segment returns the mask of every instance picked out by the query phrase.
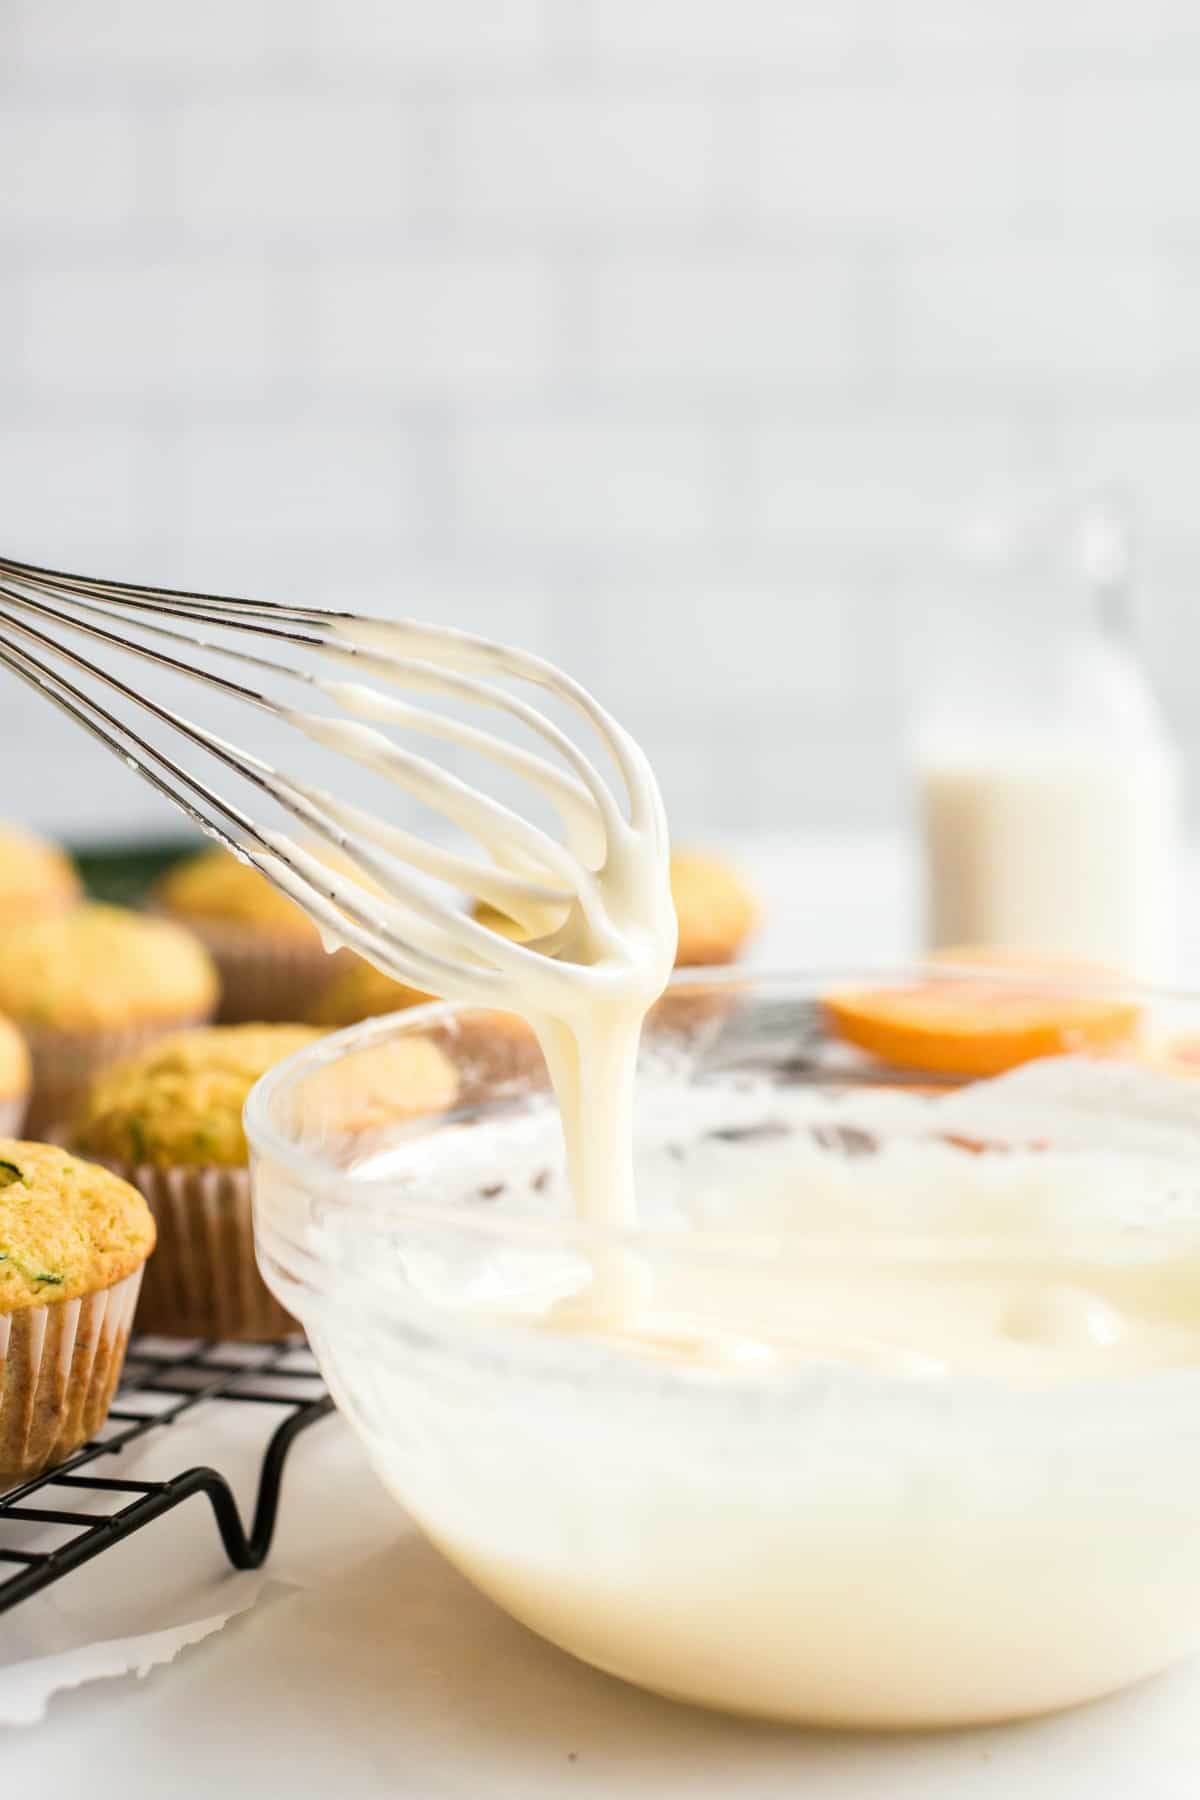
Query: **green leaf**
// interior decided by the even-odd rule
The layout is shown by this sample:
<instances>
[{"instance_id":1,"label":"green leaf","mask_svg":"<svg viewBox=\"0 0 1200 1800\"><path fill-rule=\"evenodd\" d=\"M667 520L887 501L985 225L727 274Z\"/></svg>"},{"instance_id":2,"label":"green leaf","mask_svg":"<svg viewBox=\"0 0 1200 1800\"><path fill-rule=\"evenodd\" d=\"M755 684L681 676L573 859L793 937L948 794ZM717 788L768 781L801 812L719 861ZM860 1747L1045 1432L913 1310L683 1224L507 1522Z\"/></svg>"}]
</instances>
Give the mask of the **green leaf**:
<instances>
[{"instance_id":1,"label":"green leaf","mask_svg":"<svg viewBox=\"0 0 1200 1800\"><path fill-rule=\"evenodd\" d=\"M141 903L149 890L172 864L202 848L204 840L196 838L166 841L142 841L102 848L86 845L73 850L74 858L90 897L114 904L133 906Z\"/></svg>"},{"instance_id":2,"label":"green leaf","mask_svg":"<svg viewBox=\"0 0 1200 1800\"><path fill-rule=\"evenodd\" d=\"M58 1273L38 1272L32 1277L38 1284L52 1285L62 1285L64 1281L64 1276Z\"/></svg>"},{"instance_id":3,"label":"green leaf","mask_svg":"<svg viewBox=\"0 0 1200 1800\"><path fill-rule=\"evenodd\" d=\"M0 1189L19 1183L24 1183L24 1174L19 1166L6 1160L0 1159Z\"/></svg>"}]
</instances>

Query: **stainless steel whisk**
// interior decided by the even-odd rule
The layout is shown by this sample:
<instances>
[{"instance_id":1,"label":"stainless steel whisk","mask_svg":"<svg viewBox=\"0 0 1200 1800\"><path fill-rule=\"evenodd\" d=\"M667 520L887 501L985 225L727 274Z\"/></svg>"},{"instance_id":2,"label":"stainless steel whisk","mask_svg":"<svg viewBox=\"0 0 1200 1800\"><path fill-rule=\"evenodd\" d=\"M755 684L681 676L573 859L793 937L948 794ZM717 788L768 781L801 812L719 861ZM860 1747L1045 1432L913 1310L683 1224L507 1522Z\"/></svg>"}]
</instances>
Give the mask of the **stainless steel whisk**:
<instances>
[{"instance_id":1,"label":"stainless steel whisk","mask_svg":"<svg viewBox=\"0 0 1200 1800\"><path fill-rule=\"evenodd\" d=\"M665 816L656 783L638 744L577 683L545 660L451 628L87 578L0 558L0 663L34 687L228 849L257 868L301 905L330 941L342 942L406 984L450 997L488 996L502 1006L535 961L544 981L550 958L575 966L583 945L619 948L619 933L631 924L654 922L669 894ZM273 716L315 742L381 773L471 835L486 856L449 849L282 771L176 711L86 653L94 646L191 680ZM386 729L463 746L523 779L551 801L562 829L556 836L399 741ZM147 732L176 734L268 796L339 860L335 868L289 834L264 825L185 766ZM625 789L622 807L595 765L569 736L503 680L543 690L563 702L597 735ZM389 688L495 710L542 739L558 761L356 678L365 676ZM518 944L477 923L462 906L463 894L496 907L534 935ZM197 655L223 657L256 684L204 667ZM298 683L318 705L292 705L270 691ZM113 709L112 695L132 710L136 724ZM634 918L613 917L614 906L628 906ZM351 679L330 678L331 666L350 672Z\"/></svg>"}]
</instances>

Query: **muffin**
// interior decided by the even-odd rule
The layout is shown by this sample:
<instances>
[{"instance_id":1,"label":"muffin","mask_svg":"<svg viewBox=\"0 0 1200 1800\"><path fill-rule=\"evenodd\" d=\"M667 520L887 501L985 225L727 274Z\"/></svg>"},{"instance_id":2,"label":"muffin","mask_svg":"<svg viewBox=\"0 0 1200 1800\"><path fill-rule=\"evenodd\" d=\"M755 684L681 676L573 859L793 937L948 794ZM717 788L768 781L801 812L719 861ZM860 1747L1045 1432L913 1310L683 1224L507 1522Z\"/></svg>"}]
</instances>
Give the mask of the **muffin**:
<instances>
[{"instance_id":1,"label":"muffin","mask_svg":"<svg viewBox=\"0 0 1200 1800\"><path fill-rule=\"evenodd\" d=\"M28 1104L32 1078L29 1050L21 1034L9 1020L0 1017L0 1134L7 1136L17 1133L22 1127Z\"/></svg>"},{"instance_id":2,"label":"muffin","mask_svg":"<svg viewBox=\"0 0 1200 1800\"><path fill-rule=\"evenodd\" d=\"M73 1149L102 1161L141 1190L158 1228L158 1251L143 1286L137 1327L154 1334L275 1340L299 1329L263 1284L255 1263L247 1147L241 1115L249 1090L267 1069L321 1035L310 1027L273 1024L210 1028L172 1034L97 1074L68 1137Z\"/></svg>"},{"instance_id":3,"label":"muffin","mask_svg":"<svg viewBox=\"0 0 1200 1800\"><path fill-rule=\"evenodd\" d=\"M271 1340L300 1329L262 1282L255 1259L247 1144L241 1116L250 1089L275 1063L319 1038L319 1030L301 1025L259 1024L209 1028L176 1034L99 1074L69 1135L73 1148L99 1159L140 1188L158 1225L159 1247L143 1288L138 1328L166 1335ZM351 1135L367 1132L409 1111L426 1111L452 1104L457 1088L453 1069L432 1047L417 1040L415 1047L382 1046L316 1072L305 1086L305 1127L319 1135L333 1129Z\"/></svg>"},{"instance_id":4,"label":"muffin","mask_svg":"<svg viewBox=\"0 0 1200 1800\"><path fill-rule=\"evenodd\" d=\"M0 927L65 911L81 897L81 884L75 868L67 854L57 846L18 826L6 823L0 826Z\"/></svg>"},{"instance_id":5,"label":"muffin","mask_svg":"<svg viewBox=\"0 0 1200 1800\"><path fill-rule=\"evenodd\" d=\"M371 1017L382 1016L429 1002L434 996L404 984L389 976L361 958L356 957L337 973L313 1003L306 1015L312 1023L329 1028L347 1026Z\"/></svg>"},{"instance_id":6,"label":"muffin","mask_svg":"<svg viewBox=\"0 0 1200 1800\"><path fill-rule=\"evenodd\" d=\"M167 872L153 894L153 909L185 925L203 941L216 962L222 983L218 1017L223 1022L303 1020L316 994L349 959L349 952L326 952L314 922L259 871L218 847L188 859Z\"/></svg>"},{"instance_id":7,"label":"muffin","mask_svg":"<svg viewBox=\"0 0 1200 1800\"><path fill-rule=\"evenodd\" d=\"M735 869L721 859L699 852L679 851L671 855L671 885L679 926L679 937L676 967L708 966L736 961L758 920L759 905L747 883Z\"/></svg>"},{"instance_id":8,"label":"muffin","mask_svg":"<svg viewBox=\"0 0 1200 1800\"><path fill-rule=\"evenodd\" d=\"M301 1110L298 1137L329 1149L330 1139L338 1139L351 1157L370 1151L381 1133L417 1118L447 1111L458 1102L462 1094L460 1074L453 1060L440 1047L433 1034L415 1033L339 1055L335 1059L314 1069L296 1090L295 1103Z\"/></svg>"},{"instance_id":9,"label":"muffin","mask_svg":"<svg viewBox=\"0 0 1200 1800\"><path fill-rule=\"evenodd\" d=\"M33 1089L29 1127L38 1131L69 1118L95 1070L171 1030L209 1018L217 997L217 974L206 951L192 936L171 923L107 905L81 904L69 912L0 930L0 1011L9 1014L26 1037L32 1057Z\"/></svg>"},{"instance_id":10,"label":"muffin","mask_svg":"<svg viewBox=\"0 0 1200 1800\"><path fill-rule=\"evenodd\" d=\"M460 1011L428 1027L428 1039L444 1051L459 1070L460 1100L467 1103L496 1093L507 1086L540 1083L546 1079L543 1055L531 1025L517 1014L490 1009ZM430 1002L433 997L398 981L358 958L331 982L311 1013L314 1022L330 1028L342 1027Z\"/></svg>"},{"instance_id":11,"label":"muffin","mask_svg":"<svg viewBox=\"0 0 1200 1800\"><path fill-rule=\"evenodd\" d=\"M120 1375L145 1262L155 1243L154 1221L138 1191L109 1171L85 1163L57 1147L3 1138L0 1142L0 1414L0 1488L27 1479L68 1456L102 1427Z\"/></svg>"}]
</instances>

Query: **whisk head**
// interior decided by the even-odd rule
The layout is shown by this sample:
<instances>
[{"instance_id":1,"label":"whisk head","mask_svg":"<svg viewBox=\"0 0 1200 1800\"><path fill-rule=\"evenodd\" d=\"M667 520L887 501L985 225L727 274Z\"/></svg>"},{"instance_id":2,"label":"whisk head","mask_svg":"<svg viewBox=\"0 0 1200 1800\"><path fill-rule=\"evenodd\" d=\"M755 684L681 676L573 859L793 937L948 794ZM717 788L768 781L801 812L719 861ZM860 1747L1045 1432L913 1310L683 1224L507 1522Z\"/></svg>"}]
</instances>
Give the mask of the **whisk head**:
<instances>
[{"instance_id":1,"label":"whisk head","mask_svg":"<svg viewBox=\"0 0 1200 1800\"><path fill-rule=\"evenodd\" d=\"M573 989L605 979L606 954L623 957L632 938L671 935L667 834L661 796L637 743L576 682L542 658L446 627L136 585L69 574L0 558L0 663L35 688L240 859L256 867L307 911L328 941L347 945L405 984L445 995L505 1003L531 969L545 982L550 958L572 971ZM159 697L179 679L264 714L318 746L382 775L468 836L465 849L419 833L247 751ZM554 823L548 827L441 765L418 746L430 739L486 761L549 803ZM616 789L570 734L533 703L531 691L562 705L595 736L617 782ZM516 921L522 942L492 932L463 908L463 896L486 903ZM227 789L227 780L270 803L281 824L268 823ZM491 713L487 725L442 710L446 702L464 714ZM667 974L647 967L648 987Z\"/></svg>"}]
</instances>

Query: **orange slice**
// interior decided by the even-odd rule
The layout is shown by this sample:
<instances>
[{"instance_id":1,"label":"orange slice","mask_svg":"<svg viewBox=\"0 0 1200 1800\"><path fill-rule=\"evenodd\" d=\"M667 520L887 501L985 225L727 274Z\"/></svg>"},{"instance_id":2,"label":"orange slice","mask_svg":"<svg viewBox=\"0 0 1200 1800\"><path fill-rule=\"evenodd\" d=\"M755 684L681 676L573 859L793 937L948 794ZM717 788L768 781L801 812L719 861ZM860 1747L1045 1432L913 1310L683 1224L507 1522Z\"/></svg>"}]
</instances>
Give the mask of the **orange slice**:
<instances>
[{"instance_id":1,"label":"orange slice","mask_svg":"<svg viewBox=\"0 0 1200 1800\"><path fill-rule=\"evenodd\" d=\"M823 1004L829 1026L841 1039L894 1065L930 1073L975 1077L993 1076L1036 1058L1067 1054L1109 1052L1132 1044L1141 1012L1138 1004L1088 990L1098 971L1067 964L1037 964L1012 953L954 951L935 959L946 963L1003 966L1004 979L937 977L892 988L844 992L825 996Z\"/></svg>"}]
</instances>

